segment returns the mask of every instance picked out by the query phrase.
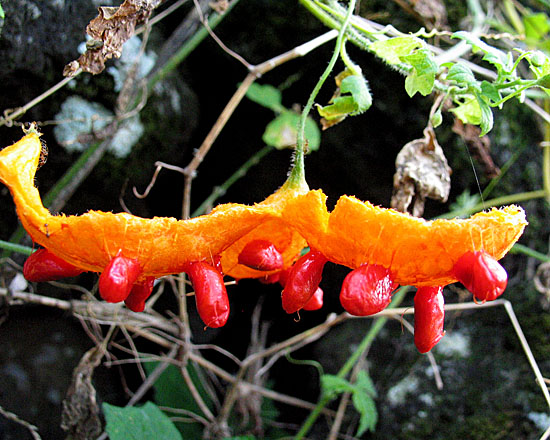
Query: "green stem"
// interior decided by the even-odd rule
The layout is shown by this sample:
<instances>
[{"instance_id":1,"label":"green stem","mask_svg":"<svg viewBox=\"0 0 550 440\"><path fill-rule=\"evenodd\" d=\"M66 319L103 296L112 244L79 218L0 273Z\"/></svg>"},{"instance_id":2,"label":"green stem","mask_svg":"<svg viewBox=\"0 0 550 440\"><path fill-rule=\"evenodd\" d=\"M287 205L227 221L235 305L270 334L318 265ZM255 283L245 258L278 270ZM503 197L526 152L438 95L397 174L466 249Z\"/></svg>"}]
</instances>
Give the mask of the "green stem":
<instances>
[{"instance_id":1,"label":"green stem","mask_svg":"<svg viewBox=\"0 0 550 440\"><path fill-rule=\"evenodd\" d=\"M550 262L550 256L534 250L522 244L517 243L511 248L510 253L515 254L520 253L537 259L543 262Z\"/></svg>"},{"instance_id":2,"label":"green stem","mask_svg":"<svg viewBox=\"0 0 550 440\"><path fill-rule=\"evenodd\" d=\"M344 379L364 353L370 346L375 338L385 325L389 318L385 316L376 319L367 333L357 348L354 352L338 372L337 376ZM332 399L328 396L322 396L320 400L304 422L300 430L293 439L299 440L304 438L312 427L324 408ZM395 308L401 303L408 290L406 286L397 291L392 298L392 301L388 308Z\"/></svg>"},{"instance_id":3,"label":"green stem","mask_svg":"<svg viewBox=\"0 0 550 440\"><path fill-rule=\"evenodd\" d=\"M33 251L33 249L29 247L9 242L2 240L0 240L0 248L4 249L4 250L8 251L8 254L14 252L26 255L31 255Z\"/></svg>"},{"instance_id":4,"label":"green stem","mask_svg":"<svg viewBox=\"0 0 550 440\"><path fill-rule=\"evenodd\" d=\"M503 196L488 200L470 207L463 209L452 211L439 217L440 218L453 218L458 216L469 215L480 211L486 208L496 206L512 204L535 199L545 197L547 193L545 190L536 190L533 191Z\"/></svg>"},{"instance_id":5,"label":"green stem","mask_svg":"<svg viewBox=\"0 0 550 440\"><path fill-rule=\"evenodd\" d=\"M226 192L236 181L245 176L248 170L252 167L258 164L260 160L275 148L269 145L264 147L253 155L230 176L222 185L215 187L212 192L191 215L191 217L195 217L204 214L213 204L219 197L223 196Z\"/></svg>"},{"instance_id":6,"label":"green stem","mask_svg":"<svg viewBox=\"0 0 550 440\"><path fill-rule=\"evenodd\" d=\"M344 40L347 28L355 7L356 0L350 0L346 16L341 26L336 42L334 51L329 63L314 88L302 112L298 126L297 140L293 166L287 181L289 185L298 185L305 182L305 168L304 164L305 144L305 127L308 116L313 106L315 99L324 83L332 71L338 59Z\"/></svg>"},{"instance_id":7,"label":"green stem","mask_svg":"<svg viewBox=\"0 0 550 440\"><path fill-rule=\"evenodd\" d=\"M543 181L543 188L546 194L545 198L548 204L550 201L550 124L546 122L544 125L544 133L543 156L543 163L542 167ZM550 102L546 100L544 102L544 109L547 113L550 112Z\"/></svg>"}]
</instances>

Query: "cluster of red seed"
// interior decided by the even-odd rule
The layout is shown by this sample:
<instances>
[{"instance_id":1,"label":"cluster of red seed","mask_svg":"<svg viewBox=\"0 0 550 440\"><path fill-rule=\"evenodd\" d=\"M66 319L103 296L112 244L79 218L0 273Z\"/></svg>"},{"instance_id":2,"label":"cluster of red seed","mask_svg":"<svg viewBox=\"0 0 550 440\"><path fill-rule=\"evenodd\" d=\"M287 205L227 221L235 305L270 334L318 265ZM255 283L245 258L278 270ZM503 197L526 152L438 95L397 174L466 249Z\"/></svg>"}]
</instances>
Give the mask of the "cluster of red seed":
<instances>
[{"instance_id":1,"label":"cluster of red seed","mask_svg":"<svg viewBox=\"0 0 550 440\"><path fill-rule=\"evenodd\" d=\"M319 287L323 269L328 260L322 253L313 249L298 259L291 268L283 270L283 258L274 245L266 240L253 240L244 247L239 256L239 263L257 270L277 273L265 277L264 282L271 283L279 282L282 286L282 307L288 313L294 313L300 310L317 310L323 306L323 290ZM391 301L391 296L398 286L392 277L390 270L382 266L365 264L350 272L344 279L340 294L340 301L344 309L353 316L366 316L375 314L386 308ZM99 278L99 291L102 298L110 303L124 301L128 308L136 312L144 311L146 301L153 289L154 277L140 279L141 269L137 260L126 258L119 253L109 263ZM193 285L198 313L206 326L216 328L226 324L229 314L229 302L220 264L198 261L185 264L183 270L189 277ZM480 301L494 300L503 293L507 283L507 272L494 258L482 251L466 252L453 267L453 274ZM415 332L414 339L416 346L421 353L428 352L443 337L444 311L443 286L418 287L414 300L415 310ZM45 249L40 249L28 258L24 266L24 275L27 280L37 282L49 281L80 274L82 270L74 267Z\"/></svg>"}]
</instances>

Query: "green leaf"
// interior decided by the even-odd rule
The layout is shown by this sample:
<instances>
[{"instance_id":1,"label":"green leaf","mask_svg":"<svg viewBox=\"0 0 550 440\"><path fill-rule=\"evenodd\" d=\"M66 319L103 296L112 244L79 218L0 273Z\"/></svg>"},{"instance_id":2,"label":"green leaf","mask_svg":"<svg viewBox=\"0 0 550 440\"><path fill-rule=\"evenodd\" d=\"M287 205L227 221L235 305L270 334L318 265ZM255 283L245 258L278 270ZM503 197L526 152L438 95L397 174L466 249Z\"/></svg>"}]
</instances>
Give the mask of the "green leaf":
<instances>
[{"instance_id":1,"label":"green leaf","mask_svg":"<svg viewBox=\"0 0 550 440\"><path fill-rule=\"evenodd\" d=\"M535 42L539 42L544 39L546 35L550 30L550 23L548 17L545 13L541 12L539 13L535 13L523 16L523 22L525 29L525 34L526 38L531 40L535 40Z\"/></svg>"},{"instance_id":2,"label":"green leaf","mask_svg":"<svg viewBox=\"0 0 550 440\"><path fill-rule=\"evenodd\" d=\"M456 63L451 66L448 71L446 79L450 81L454 81L458 85L462 87L474 88L479 88L479 81L477 81L471 69L463 64Z\"/></svg>"},{"instance_id":3,"label":"green leaf","mask_svg":"<svg viewBox=\"0 0 550 440\"><path fill-rule=\"evenodd\" d=\"M438 67L434 60L432 52L426 49L420 49L411 54L401 57L401 60L411 65L412 69L405 81L405 88L410 97L414 96L418 92L424 96L428 95L432 92Z\"/></svg>"},{"instance_id":4,"label":"green leaf","mask_svg":"<svg viewBox=\"0 0 550 440\"><path fill-rule=\"evenodd\" d=\"M5 18L5 14L3 9L1 5L0 6L0 18L3 19Z\"/></svg>"},{"instance_id":5,"label":"green leaf","mask_svg":"<svg viewBox=\"0 0 550 440\"><path fill-rule=\"evenodd\" d=\"M434 113L431 118L431 121L433 128L436 128L441 125L443 119L441 109L442 108L438 108Z\"/></svg>"},{"instance_id":6,"label":"green leaf","mask_svg":"<svg viewBox=\"0 0 550 440\"><path fill-rule=\"evenodd\" d=\"M499 90L494 84L484 80L481 84L481 90L482 94L488 98L490 100L494 102L499 102L502 98L501 94Z\"/></svg>"},{"instance_id":7,"label":"green leaf","mask_svg":"<svg viewBox=\"0 0 550 440\"><path fill-rule=\"evenodd\" d=\"M293 148L296 143L298 122L299 124L300 115L290 110L285 110L267 125L262 138L263 142L278 149ZM314 151L319 148L321 135L318 127L314 120L308 117L306 121L305 130L305 134L309 151Z\"/></svg>"},{"instance_id":8,"label":"green leaf","mask_svg":"<svg viewBox=\"0 0 550 440\"><path fill-rule=\"evenodd\" d=\"M417 49L423 46L422 40L412 36L403 36L386 39L388 40L378 41L370 44L368 48L374 52L379 57L389 64L399 64L402 62L401 58L412 53Z\"/></svg>"},{"instance_id":9,"label":"green leaf","mask_svg":"<svg viewBox=\"0 0 550 440\"><path fill-rule=\"evenodd\" d=\"M320 115L328 121L332 121L336 120L340 121L347 116L355 116L369 109L372 103L372 98L366 81L362 76L356 75L349 75L342 80L340 86L340 95L332 99L330 104L326 106L318 106L317 108Z\"/></svg>"},{"instance_id":10,"label":"green leaf","mask_svg":"<svg viewBox=\"0 0 550 440\"><path fill-rule=\"evenodd\" d=\"M153 388L155 392L154 399L158 405L167 407L184 409L202 415L200 408L196 403L191 393L183 380L180 369L174 365L169 365L162 373L156 381ZM194 384L208 407L213 410L213 405L208 395L202 385L200 378L202 371L194 364L188 363L187 368ZM176 425L185 438L201 438L203 429L202 425L198 423L186 423L176 422ZM147 373L149 376L159 364L156 362L148 362L143 364Z\"/></svg>"},{"instance_id":11,"label":"green leaf","mask_svg":"<svg viewBox=\"0 0 550 440\"><path fill-rule=\"evenodd\" d=\"M354 392L356 388L345 379L337 376L328 374L323 374L320 379L321 385L322 394L330 398L333 398L337 395L341 393L348 392Z\"/></svg>"},{"instance_id":12,"label":"green leaf","mask_svg":"<svg viewBox=\"0 0 550 440\"><path fill-rule=\"evenodd\" d=\"M361 370L358 374L356 379L355 386L360 390L364 392L373 397L377 397L377 393L374 384L372 380L365 370Z\"/></svg>"},{"instance_id":13,"label":"green leaf","mask_svg":"<svg viewBox=\"0 0 550 440\"><path fill-rule=\"evenodd\" d=\"M166 440L183 440L176 427L164 413L152 402L148 402L141 407L119 407L111 405L107 403L103 403L102 407L106 420L106 425L105 429L111 440L148 440L154 438Z\"/></svg>"},{"instance_id":14,"label":"green leaf","mask_svg":"<svg viewBox=\"0 0 550 440\"><path fill-rule=\"evenodd\" d=\"M480 109L480 114L481 118L479 123L481 130L480 137L485 135L492 129L493 125L493 114L491 109L489 105L480 93L475 93L476 98L478 102Z\"/></svg>"},{"instance_id":15,"label":"green leaf","mask_svg":"<svg viewBox=\"0 0 550 440\"><path fill-rule=\"evenodd\" d=\"M536 84L537 86L545 88L550 89L550 74L548 74L540 78L536 81Z\"/></svg>"},{"instance_id":16,"label":"green leaf","mask_svg":"<svg viewBox=\"0 0 550 440\"><path fill-rule=\"evenodd\" d=\"M458 103L457 107L450 110L452 112L464 123L467 124L479 125L481 121L481 110L478 102L474 95L467 95L463 101Z\"/></svg>"},{"instance_id":17,"label":"green leaf","mask_svg":"<svg viewBox=\"0 0 550 440\"><path fill-rule=\"evenodd\" d=\"M458 38L464 40L471 46L474 53L481 52L484 54L482 59L494 65L498 71L503 71L510 74L513 65L513 61L510 53L507 54L498 49L483 42L480 38L465 31L459 31L452 34L452 38Z\"/></svg>"},{"instance_id":18,"label":"green leaf","mask_svg":"<svg viewBox=\"0 0 550 440\"><path fill-rule=\"evenodd\" d=\"M276 112L280 112L284 109L282 105L282 95L280 91L276 88L268 84L263 85L252 83L246 93L246 97L254 102L255 102Z\"/></svg>"},{"instance_id":19,"label":"green leaf","mask_svg":"<svg viewBox=\"0 0 550 440\"><path fill-rule=\"evenodd\" d=\"M355 408L360 415L360 421L356 436L359 437L368 430L374 432L378 419L378 414L374 400L368 393L358 390L353 393L352 400Z\"/></svg>"},{"instance_id":20,"label":"green leaf","mask_svg":"<svg viewBox=\"0 0 550 440\"><path fill-rule=\"evenodd\" d=\"M480 203L481 199L480 195L476 193L470 194L469 189L464 190L458 197L457 195L456 201L450 204L450 212L458 211L469 210L474 207Z\"/></svg>"}]
</instances>

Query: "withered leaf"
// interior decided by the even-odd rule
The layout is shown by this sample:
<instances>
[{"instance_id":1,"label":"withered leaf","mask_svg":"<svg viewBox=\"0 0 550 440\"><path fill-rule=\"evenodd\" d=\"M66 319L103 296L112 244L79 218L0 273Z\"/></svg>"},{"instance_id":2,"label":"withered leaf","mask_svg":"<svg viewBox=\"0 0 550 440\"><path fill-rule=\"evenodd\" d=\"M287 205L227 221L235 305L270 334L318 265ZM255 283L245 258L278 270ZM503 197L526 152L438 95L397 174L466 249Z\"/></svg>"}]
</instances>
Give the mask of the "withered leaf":
<instances>
[{"instance_id":1,"label":"withered leaf","mask_svg":"<svg viewBox=\"0 0 550 440\"><path fill-rule=\"evenodd\" d=\"M438 143L433 129L430 124L424 131L424 138L414 140L406 144L398 154L396 160L396 172L394 176L394 186L391 204L392 208L404 212L408 212L413 202L412 215L419 216L423 215L425 199L430 198L446 203L450 190L450 177L451 171L442 149Z\"/></svg>"},{"instance_id":2,"label":"withered leaf","mask_svg":"<svg viewBox=\"0 0 550 440\"><path fill-rule=\"evenodd\" d=\"M96 346L86 352L73 372L72 380L66 396L63 402L63 410L61 418L61 426L68 434L68 438L75 440L84 440L97 437L101 432L101 427L100 410L96 398L96 391L92 383L92 377L95 369L100 363L103 356L103 352L101 348Z\"/></svg>"},{"instance_id":3,"label":"withered leaf","mask_svg":"<svg viewBox=\"0 0 550 440\"><path fill-rule=\"evenodd\" d=\"M64 68L63 75L69 77L75 75L79 68L86 72L97 74L103 71L107 60L114 57L120 58L123 44L134 35L136 26L148 19L152 11L161 4L163 0L126 0L118 7L98 7L99 15L88 24L86 31L92 39L86 45L86 52L76 60L69 63Z\"/></svg>"}]
</instances>

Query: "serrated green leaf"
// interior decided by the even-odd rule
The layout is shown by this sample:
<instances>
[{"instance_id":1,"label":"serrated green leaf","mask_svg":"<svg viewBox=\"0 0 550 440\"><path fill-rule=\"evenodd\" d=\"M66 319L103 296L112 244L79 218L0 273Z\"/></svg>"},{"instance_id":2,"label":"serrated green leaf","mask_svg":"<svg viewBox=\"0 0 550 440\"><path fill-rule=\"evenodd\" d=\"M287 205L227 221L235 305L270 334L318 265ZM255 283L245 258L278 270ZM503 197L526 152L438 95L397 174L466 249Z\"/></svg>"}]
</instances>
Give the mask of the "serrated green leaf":
<instances>
[{"instance_id":1,"label":"serrated green leaf","mask_svg":"<svg viewBox=\"0 0 550 440\"><path fill-rule=\"evenodd\" d=\"M374 400L368 393L357 390L357 391L353 393L352 400L354 406L360 415L360 421L356 436L359 437L368 430L374 432L378 419L378 414Z\"/></svg>"},{"instance_id":2,"label":"serrated green leaf","mask_svg":"<svg viewBox=\"0 0 550 440\"><path fill-rule=\"evenodd\" d=\"M340 85L340 93L347 95L334 98L329 105L323 106L317 106L318 113L328 121L341 120L348 116L355 116L369 109L372 103L372 98L365 79L357 75L351 75L344 78Z\"/></svg>"},{"instance_id":3,"label":"serrated green leaf","mask_svg":"<svg viewBox=\"0 0 550 440\"><path fill-rule=\"evenodd\" d=\"M345 379L337 376L328 374L323 374L320 379L321 385L322 394L331 398L332 398L341 393L348 392L355 392L355 387Z\"/></svg>"},{"instance_id":4,"label":"serrated green leaf","mask_svg":"<svg viewBox=\"0 0 550 440\"><path fill-rule=\"evenodd\" d=\"M450 210L451 212L455 211L459 211L468 210L474 207L480 203L481 199L480 195L476 193L470 195L470 190L466 189L456 198L455 202L450 204Z\"/></svg>"},{"instance_id":5,"label":"serrated green leaf","mask_svg":"<svg viewBox=\"0 0 550 440\"><path fill-rule=\"evenodd\" d=\"M458 103L457 107L450 110L457 117L464 123L467 124L479 125L481 121L481 110L478 102L475 96L469 95L462 102Z\"/></svg>"},{"instance_id":6,"label":"serrated green leaf","mask_svg":"<svg viewBox=\"0 0 550 440\"><path fill-rule=\"evenodd\" d=\"M453 33L452 38L458 38L464 40L471 46L474 53L481 52L484 54L482 59L492 64L500 71L502 70L509 73L512 69L513 61L510 54L507 54L496 48L487 44L478 37L466 31L460 31Z\"/></svg>"},{"instance_id":7,"label":"serrated green leaf","mask_svg":"<svg viewBox=\"0 0 550 440\"><path fill-rule=\"evenodd\" d=\"M372 99L366 80L362 76L356 75L351 75L343 78L340 88L342 94L350 93L357 109L351 114L353 116L361 113L369 109L372 103Z\"/></svg>"},{"instance_id":8,"label":"serrated green leaf","mask_svg":"<svg viewBox=\"0 0 550 440\"><path fill-rule=\"evenodd\" d=\"M374 384L372 380L365 370L360 370L358 374L355 382L355 386L360 390L365 392L372 397L376 397L377 393Z\"/></svg>"},{"instance_id":9,"label":"serrated green leaf","mask_svg":"<svg viewBox=\"0 0 550 440\"><path fill-rule=\"evenodd\" d=\"M435 76L437 72L437 65L433 59L433 54L428 49L420 49L411 54L401 57L401 60L411 65L412 69L405 81L405 88L410 97L414 96L418 92L424 96L428 95L432 92L435 80Z\"/></svg>"},{"instance_id":10,"label":"serrated green leaf","mask_svg":"<svg viewBox=\"0 0 550 440\"><path fill-rule=\"evenodd\" d=\"M256 83L252 83L246 93L246 97L254 102L255 102L276 112L280 112L283 108L282 103L282 95L280 91L276 88L268 84L262 85Z\"/></svg>"},{"instance_id":11,"label":"serrated green leaf","mask_svg":"<svg viewBox=\"0 0 550 440\"><path fill-rule=\"evenodd\" d=\"M456 63L451 66L448 71L446 79L450 81L454 81L458 85L464 87L475 88L479 88L479 81L477 81L471 69L463 64Z\"/></svg>"},{"instance_id":12,"label":"serrated green leaf","mask_svg":"<svg viewBox=\"0 0 550 440\"><path fill-rule=\"evenodd\" d=\"M491 109L489 105L485 100L481 94L475 93L476 98L478 102L480 109L480 116L481 116L479 125L481 129L480 137L485 135L492 129L493 125L493 114Z\"/></svg>"},{"instance_id":13,"label":"serrated green leaf","mask_svg":"<svg viewBox=\"0 0 550 440\"><path fill-rule=\"evenodd\" d=\"M371 43L368 47L371 50L379 57L389 64L401 64L401 57L409 55L417 49L423 46L422 40L412 36L402 36L386 39L388 40L379 41Z\"/></svg>"},{"instance_id":14,"label":"serrated green leaf","mask_svg":"<svg viewBox=\"0 0 550 440\"><path fill-rule=\"evenodd\" d=\"M274 119L267 125L262 138L263 142L278 149L292 148L296 143L297 131L300 115L290 110L284 110ZM314 151L319 148L321 136L319 128L313 119L307 117L305 128L305 136L308 143L308 151Z\"/></svg>"},{"instance_id":15,"label":"serrated green leaf","mask_svg":"<svg viewBox=\"0 0 550 440\"><path fill-rule=\"evenodd\" d=\"M539 13L535 13L523 16L523 22L525 30L525 35L527 39L535 40L537 42L542 40L550 30L550 24L548 16L545 13L541 12Z\"/></svg>"},{"instance_id":16,"label":"serrated green leaf","mask_svg":"<svg viewBox=\"0 0 550 440\"><path fill-rule=\"evenodd\" d=\"M111 440L148 440L154 438L166 440L183 440L180 434L175 426L165 414L152 402L148 402L141 407L119 407L111 405L107 403L103 403L102 407L106 420L106 425L105 429Z\"/></svg>"},{"instance_id":17,"label":"serrated green leaf","mask_svg":"<svg viewBox=\"0 0 550 440\"><path fill-rule=\"evenodd\" d=\"M494 102L499 102L502 98L500 91L495 86L495 85L489 82L484 80L481 84L481 90L482 94L488 98L490 100Z\"/></svg>"}]
</instances>

